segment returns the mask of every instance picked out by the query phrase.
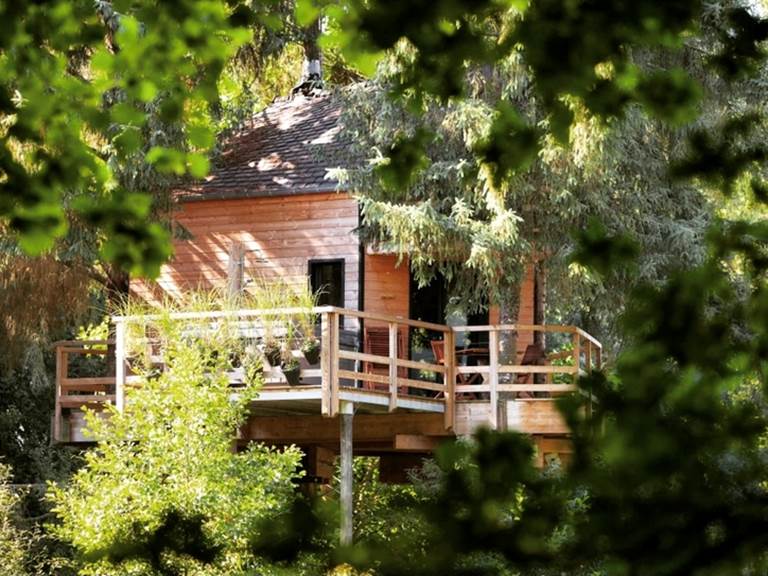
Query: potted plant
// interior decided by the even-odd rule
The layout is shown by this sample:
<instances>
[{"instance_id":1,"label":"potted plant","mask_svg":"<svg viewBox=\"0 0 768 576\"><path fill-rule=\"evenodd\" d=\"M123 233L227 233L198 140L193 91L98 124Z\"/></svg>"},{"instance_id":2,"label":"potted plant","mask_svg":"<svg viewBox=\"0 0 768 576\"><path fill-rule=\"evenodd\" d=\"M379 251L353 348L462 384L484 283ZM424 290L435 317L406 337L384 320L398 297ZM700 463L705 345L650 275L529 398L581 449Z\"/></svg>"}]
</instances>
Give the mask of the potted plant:
<instances>
[{"instance_id":1,"label":"potted plant","mask_svg":"<svg viewBox=\"0 0 768 576\"><path fill-rule=\"evenodd\" d=\"M279 365L282 354L280 343L276 339L269 337L265 339L263 352L266 359L270 366L275 367Z\"/></svg>"},{"instance_id":2,"label":"potted plant","mask_svg":"<svg viewBox=\"0 0 768 576\"><path fill-rule=\"evenodd\" d=\"M318 320L318 315L313 311L317 303L317 294L312 293L309 287L309 279L304 288L299 290L295 294L296 303L295 307L301 310L295 317L298 330L302 339L301 351L309 364L313 365L318 363L320 355L320 340L315 336Z\"/></svg>"},{"instance_id":3,"label":"potted plant","mask_svg":"<svg viewBox=\"0 0 768 576\"><path fill-rule=\"evenodd\" d=\"M262 354L256 349L248 349L243 360L244 380L245 384L254 384L261 380L264 371L263 358Z\"/></svg>"},{"instance_id":4,"label":"potted plant","mask_svg":"<svg viewBox=\"0 0 768 576\"><path fill-rule=\"evenodd\" d=\"M309 337L305 337L301 347L301 351L309 364L313 365L318 363L320 356L320 341L314 335Z\"/></svg>"},{"instance_id":5,"label":"potted plant","mask_svg":"<svg viewBox=\"0 0 768 576\"><path fill-rule=\"evenodd\" d=\"M289 350L283 356L281 365L282 371L289 385L294 386L300 384L300 364L298 358L293 357Z\"/></svg>"}]
</instances>

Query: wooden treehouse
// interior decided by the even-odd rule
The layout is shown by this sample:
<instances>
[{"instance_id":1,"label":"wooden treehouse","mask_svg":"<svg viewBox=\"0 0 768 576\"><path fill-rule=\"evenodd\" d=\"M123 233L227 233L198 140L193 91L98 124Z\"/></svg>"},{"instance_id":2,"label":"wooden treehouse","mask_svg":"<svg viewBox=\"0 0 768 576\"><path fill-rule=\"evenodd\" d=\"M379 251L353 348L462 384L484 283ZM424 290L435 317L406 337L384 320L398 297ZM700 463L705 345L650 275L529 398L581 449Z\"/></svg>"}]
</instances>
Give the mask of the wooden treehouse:
<instances>
[{"instance_id":1,"label":"wooden treehouse","mask_svg":"<svg viewBox=\"0 0 768 576\"><path fill-rule=\"evenodd\" d=\"M186 239L175 240L175 255L155 282L131 282L132 292L150 302L197 287L247 289L250 281L277 279L293 285L309 283L313 291L323 288L318 307L321 352L316 365L302 359L300 384L289 386L279 368L270 368L238 442L261 441L276 445L296 444L305 450L307 473L320 481L329 479L335 454L380 455L382 479L398 481L442 440L470 433L479 426L522 431L534 436L540 462L551 454L568 457L568 431L555 406L556 396L572 392L576 376L601 366L601 344L576 326L534 325L535 311L544 304L531 266L521 287L519 316L515 324L502 325L498 308L491 301L485 314L471 314L449 300L441 280L420 288L410 275L407 258L363 243L356 232L362 221L357 200L327 175L329 170L344 164L344 144L338 139L340 104L333 96L297 97L272 104L224 143L222 156L211 176L175 192L180 208L175 222L187 232ZM124 336L129 318L115 318L115 342L60 342L57 347L55 441L84 443L82 407L123 406L133 377L127 369ZM113 371L94 376L78 367L87 359L114 352ZM240 310L237 319L258 324L275 310Z\"/></svg>"}]
</instances>

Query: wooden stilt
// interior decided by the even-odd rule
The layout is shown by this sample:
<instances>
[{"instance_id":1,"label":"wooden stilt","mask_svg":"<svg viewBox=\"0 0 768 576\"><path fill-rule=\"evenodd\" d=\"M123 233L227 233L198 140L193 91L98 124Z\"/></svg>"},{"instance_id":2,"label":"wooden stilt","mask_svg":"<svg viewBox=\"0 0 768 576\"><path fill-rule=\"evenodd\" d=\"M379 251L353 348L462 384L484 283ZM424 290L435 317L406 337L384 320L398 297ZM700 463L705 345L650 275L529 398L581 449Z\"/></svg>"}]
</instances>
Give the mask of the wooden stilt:
<instances>
[{"instance_id":1,"label":"wooden stilt","mask_svg":"<svg viewBox=\"0 0 768 576\"><path fill-rule=\"evenodd\" d=\"M353 538L353 410L354 406L352 402L342 401L340 409L340 443L341 475L340 490L341 520L340 541L342 545L351 545Z\"/></svg>"}]
</instances>

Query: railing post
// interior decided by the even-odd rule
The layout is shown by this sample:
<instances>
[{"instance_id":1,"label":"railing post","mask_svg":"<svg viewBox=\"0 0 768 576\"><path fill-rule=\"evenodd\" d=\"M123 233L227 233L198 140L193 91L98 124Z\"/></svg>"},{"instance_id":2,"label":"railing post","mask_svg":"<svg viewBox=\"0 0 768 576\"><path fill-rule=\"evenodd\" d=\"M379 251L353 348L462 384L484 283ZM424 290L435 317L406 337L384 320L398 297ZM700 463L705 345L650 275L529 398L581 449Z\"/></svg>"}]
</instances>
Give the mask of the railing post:
<instances>
[{"instance_id":1,"label":"railing post","mask_svg":"<svg viewBox=\"0 0 768 576\"><path fill-rule=\"evenodd\" d=\"M390 321L389 326L389 407L390 413L397 408L397 375L398 371L397 367L398 349L397 343L398 339L398 327L396 323Z\"/></svg>"},{"instance_id":2,"label":"railing post","mask_svg":"<svg viewBox=\"0 0 768 576\"><path fill-rule=\"evenodd\" d=\"M444 334L444 364L445 368L444 379L444 411L444 423L446 430L452 430L455 422L455 391L456 377L455 368L456 364L455 357L455 334L450 327Z\"/></svg>"},{"instance_id":3,"label":"railing post","mask_svg":"<svg viewBox=\"0 0 768 576\"><path fill-rule=\"evenodd\" d=\"M573 328L573 350L574 376L573 383L576 383L579 377L580 373L580 357L581 353L580 348L580 335L577 328Z\"/></svg>"},{"instance_id":4,"label":"railing post","mask_svg":"<svg viewBox=\"0 0 768 576\"><path fill-rule=\"evenodd\" d=\"M56 345L56 368L55 397L55 405L53 429L53 441L56 442L62 441L61 435L62 415L61 403L62 393L62 381L66 376L65 354L63 352L61 346Z\"/></svg>"},{"instance_id":5,"label":"railing post","mask_svg":"<svg viewBox=\"0 0 768 576\"><path fill-rule=\"evenodd\" d=\"M331 416L331 370L333 355L330 320L328 311L321 314L321 414L324 416Z\"/></svg>"},{"instance_id":6,"label":"railing post","mask_svg":"<svg viewBox=\"0 0 768 576\"><path fill-rule=\"evenodd\" d=\"M591 374L592 370L592 349L593 345L591 341L587 339L586 341L585 356L585 365L587 374Z\"/></svg>"},{"instance_id":7,"label":"railing post","mask_svg":"<svg viewBox=\"0 0 768 576\"><path fill-rule=\"evenodd\" d=\"M489 365L490 403L490 418L491 426L494 430L498 429L498 394L499 372L499 332L494 326L489 332Z\"/></svg>"},{"instance_id":8,"label":"railing post","mask_svg":"<svg viewBox=\"0 0 768 576\"><path fill-rule=\"evenodd\" d=\"M116 407L119 412L124 411L125 401L125 358L126 328L125 321L121 319L116 320L115 343L115 354L116 358L115 369L115 383Z\"/></svg>"},{"instance_id":9,"label":"railing post","mask_svg":"<svg viewBox=\"0 0 768 576\"><path fill-rule=\"evenodd\" d=\"M339 331L339 313L335 311L330 313L329 317L330 337L330 375L329 379L330 395L330 416L336 416L339 412L339 390L340 384L338 375L339 371L339 350L340 346Z\"/></svg>"}]
</instances>

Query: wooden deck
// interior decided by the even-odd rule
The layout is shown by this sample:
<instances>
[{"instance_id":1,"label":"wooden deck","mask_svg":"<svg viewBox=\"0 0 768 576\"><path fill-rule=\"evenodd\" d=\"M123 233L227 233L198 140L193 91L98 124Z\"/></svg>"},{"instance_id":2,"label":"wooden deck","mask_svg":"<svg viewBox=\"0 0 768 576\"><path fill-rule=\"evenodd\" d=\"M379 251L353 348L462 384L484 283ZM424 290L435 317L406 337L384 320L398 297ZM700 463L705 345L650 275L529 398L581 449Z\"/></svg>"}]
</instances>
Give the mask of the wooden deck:
<instances>
[{"instance_id":1,"label":"wooden deck","mask_svg":"<svg viewBox=\"0 0 768 576\"><path fill-rule=\"evenodd\" d=\"M480 426L516 430L534 435L538 443L566 438L569 432L555 406L555 397L575 390L575 377L600 367L602 348L597 340L576 326L522 325L449 326L348 309L321 307L313 310L320 318L320 362L312 366L302 359L300 385L288 386L280 368L266 368L260 396L252 403L250 423L241 431L241 442L255 440L281 444L295 443L331 449L339 440L337 418L345 410L354 410L356 420L364 419L360 441L355 443L358 453L428 453L443 438L469 434ZM98 410L109 403L121 410L126 403L126 389L140 380L129 372L126 357L126 327L137 318L115 317L115 341L70 341L56 343L56 403L53 437L58 442L80 443L88 440L82 435L82 405ZM389 344L387 354L371 354L342 341L341 318L357 318L361 323L386 327ZM553 342L560 351L537 364L522 363L518 354L504 362L504 346L510 336L530 338L531 333ZM288 318L299 310L241 310L234 312L176 314L179 320L212 321L225 317L236 320L253 337L266 317ZM443 345L442 358L410 360L398 344L399 333L413 329L431 332ZM479 333L487 335L487 357L469 366L458 339ZM76 365L103 359L114 352L114 372L94 374ZM231 374L231 381L236 387L238 375ZM291 353L300 358L298 348Z\"/></svg>"}]
</instances>

